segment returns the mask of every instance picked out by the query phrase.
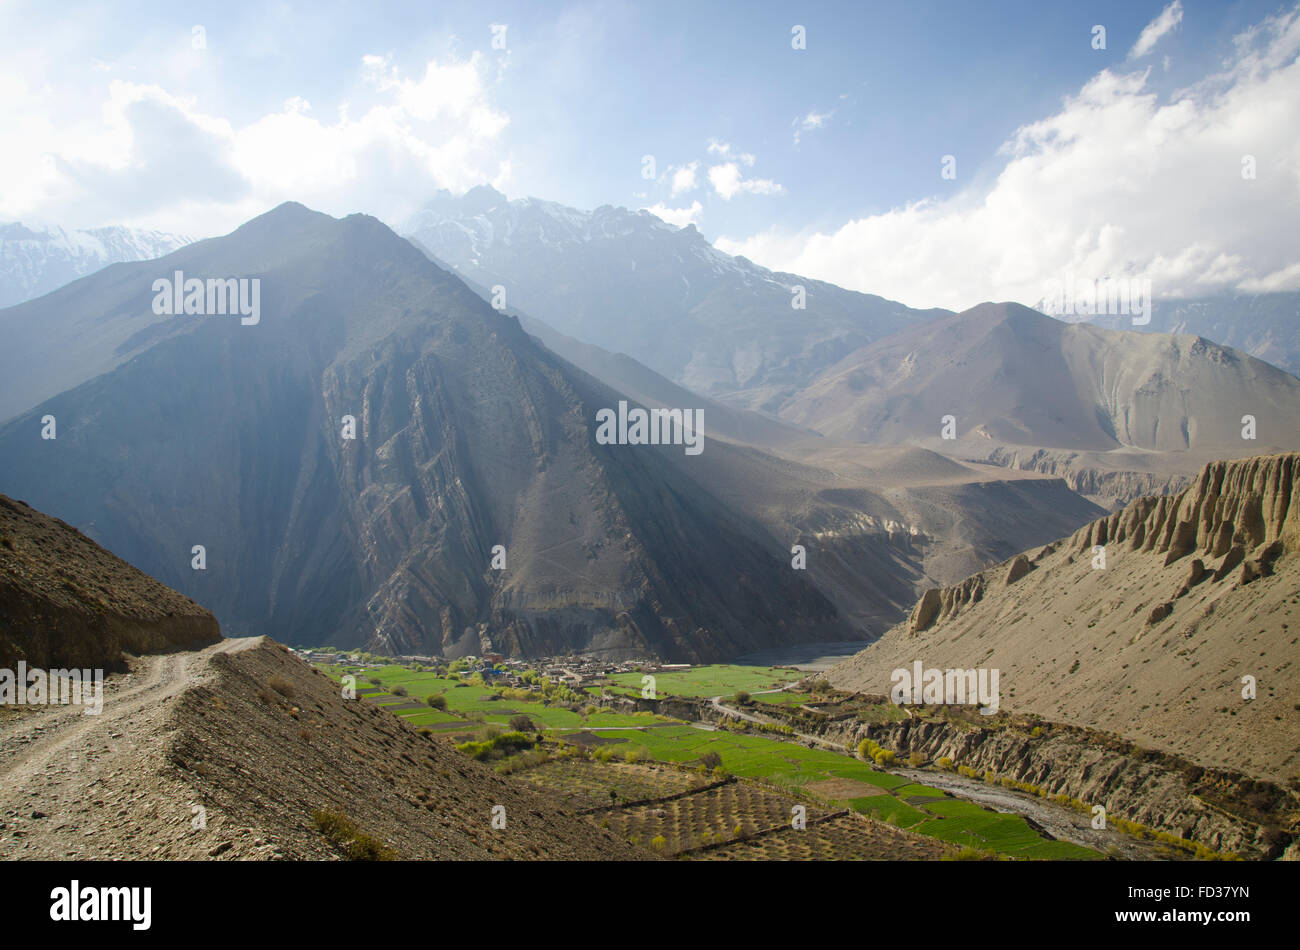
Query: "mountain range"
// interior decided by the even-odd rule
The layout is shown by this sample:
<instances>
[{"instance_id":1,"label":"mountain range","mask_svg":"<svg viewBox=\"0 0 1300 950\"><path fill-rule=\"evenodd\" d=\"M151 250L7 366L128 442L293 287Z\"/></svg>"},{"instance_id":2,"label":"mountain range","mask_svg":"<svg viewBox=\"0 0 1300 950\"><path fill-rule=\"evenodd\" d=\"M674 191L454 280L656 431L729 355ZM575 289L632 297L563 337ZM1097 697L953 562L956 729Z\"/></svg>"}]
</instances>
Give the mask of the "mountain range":
<instances>
[{"instance_id":1,"label":"mountain range","mask_svg":"<svg viewBox=\"0 0 1300 950\"><path fill-rule=\"evenodd\" d=\"M114 226L83 230L11 222L0 224L0 309L44 294L113 263L157 258L191 242L190 238L163 232Z\"/></svg>"},{"instance_id":2,"label":"mountain range","mask_svg":"<svg viewBox=\"0 0 1300 950\"><path fill-rule=\"evenodd\" d=\"M630 356L685 388L747 408L769 409L803 386L810 377L860 346L912 324L948 313L942 310L916 310L876 296L849 291L821 281L773 271L716 250L692 225L679 229L647 212L604 206L588 212L533 198L511 200L488 186L478 186L459 198L443 193L397 229L440 261L483 288L502 287L507 307L517 307L564 334Z\"/></svg>"},{"instance_id":3,"label":"mountain range","mask_svg":"<svg viewBox=\"0 0 1300 950\"><path fill-rule=\"evenodd\" d=\"M1067 533L1138 495L1182 489L1206 460L1296 447L1300 381L1268 364L1201 338L1070 325L1014 304L983 304L962 313L920 311L761 268L713 250L698 234L622 208L584 212L478 188L459 198L441 195L413 221L410 242L363 214L337 221L290 202L222 237L188 244L158 260L115 264L0 313L8 346L0 355L0 484L212 609L229 631L395 652L552 654L572 650L693 660L722 658L787 643L870 638L901 618L920 593ZM620 405L703 411L707 450L695 457L678 446L603 445L592 436L597 412ZM263 318L249 327L232 315L157 314L154 283L176 276L259 280ZM791 286L806 289L808 310L791 309ZM1255 416L1258 439L1241 439L1243 414ZM754 344L766 355L751 365L736 353ZM204 547L204 568L191 566L195 544ZM707 363L731 375L695 375ZM41 438L50 416L58 437Z\"/></svg>"},{"instance_id":4,"label":"mountain range","mask_svg":"<svg viewBox=\"0 0 1300 950\"><path fill-rule=\"evenodd\" d=\"M785 454L709 434L713 408L705 408L705 453L689 457L680 446L600 445L592 438L595 413L628 397L566 361L372 217L333 219L289 203L224 237L198 242L156 261L117 265L0 314L0 327L17 344L6 353L8 423L0 428L0 483L214 610L227 631L268 633L289 642L330 642L396 652L551 654L571 649L689 659L718 658L790 642L853 639L889 624L914 597L918 584L940 582L1094 517L1097 510L1053 479L967 466L921 450L838 445L732 408L724 428L814 441ZM202 278L235 276L261 281L262 320L247 327L237 317L154 314L154 282L179 272ZM686 394L642 367L632 388L676 401ZM795 543L808 551L808 570L793 567ZM356 419L356 439L342 438L345 415ZM57 437L41 439L45 417L54 416ZM191 565L194 545L204 548L204 569ZM492 568L498 544L507 567Z\"/></svg>"}]
</instances>

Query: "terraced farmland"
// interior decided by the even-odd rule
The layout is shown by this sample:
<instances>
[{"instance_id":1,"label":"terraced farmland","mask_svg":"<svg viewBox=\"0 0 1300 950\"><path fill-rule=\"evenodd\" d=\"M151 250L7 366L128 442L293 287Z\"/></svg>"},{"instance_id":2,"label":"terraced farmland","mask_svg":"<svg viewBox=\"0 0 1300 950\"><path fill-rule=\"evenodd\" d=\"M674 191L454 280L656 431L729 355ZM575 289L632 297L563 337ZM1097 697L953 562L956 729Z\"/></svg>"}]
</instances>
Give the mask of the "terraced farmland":
<instances>
[{"instance_id":1,"label":"terraced farmland","mask_svg":"<svg viewBox=\"0 0 1300 950\"><path fill-rule=\"evenodd\" d=\"M726 840L731 840L790 825L795 805L804 805L810 818L827 813L828 809L768 790L757 784L732 780L725 784L692 794L653 803L608 811L604 816L607 826L621 837L634 843L655 847L667 854L675 854Z\"/></svg>"},{"instance_id":2,"label":"terraced farmland","mask_svg":"<svg viewBox=\"0 0 1300 950\"><path fill-rule=\"evenodd\" d=\"M514 773L521 782L550 793L567 808L580 811L611 805L610 790L615 791L618 801L633 801L670 796L708 784L701 776L671 766L636 764L612 761L603 763L576 757L565 757L551 760L533 768Z\"/></svg>"},{"instance_id":3,"label":"terraced farmland","mask_svg":"<svg viewBox=\"0 0 1300 950\"><path fill-rule=\"evenodd\" d=\"M693 764L710 751L721 756L722 767L731 774L780 787L801 788L837 807L850 807L859 812L939 840L1021 858L1099 859L1101 854L1069 842L1044 839L1020 816L995 812L949 796L940 791L876 769L852 756L760 736L705 730L688 726L669 726L636 732L613 730L600 733L603 739L623 739L642 754L661 761Z\"/></svg>"},{"instance_id":4,"label":"terraced farmland","mask_svg":"<svg viewBox=\"0 0 1300 950\"><path fill-rule=\"evenodd\" d=\"M809 822L806 828L798 830L788 826L772 832L717 848L699 850L687 856L694 860L727 861L820 861L843 860L934 860L952 856L957 850L935 839L905 832L884 823L867 820L856 814L836 813L823 821Z\"/></svg>"}]
</instances>

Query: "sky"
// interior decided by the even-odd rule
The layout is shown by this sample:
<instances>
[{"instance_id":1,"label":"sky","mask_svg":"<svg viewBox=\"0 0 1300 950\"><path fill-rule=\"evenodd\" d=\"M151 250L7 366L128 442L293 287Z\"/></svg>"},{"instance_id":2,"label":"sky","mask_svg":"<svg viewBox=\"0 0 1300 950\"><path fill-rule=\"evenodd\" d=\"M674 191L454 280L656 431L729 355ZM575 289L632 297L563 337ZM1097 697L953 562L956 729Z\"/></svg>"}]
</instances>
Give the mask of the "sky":
<instances>
[{"instance_id":1,"label":"sky","mask_svg":"<svg viewBox=\"0 0 1300 950\"><path fill-rule=\"evenodd\" d=\"M336 215L367 212L397 226L437 191L489 183L513 198L535 196L586 209L606 204L648 209L675 225L693 224L719 247L762 264L920 306L963 308L985 299L1035 302L1052 281L1122 277L1150 279L1156 296L1300 289L1300 7L1294 2L1172 0L846 3L593 2L86 4L0 1L0 220L78 227L124 224L202 237L223 233L288 199Z\"/></svg>"}]
</instances>

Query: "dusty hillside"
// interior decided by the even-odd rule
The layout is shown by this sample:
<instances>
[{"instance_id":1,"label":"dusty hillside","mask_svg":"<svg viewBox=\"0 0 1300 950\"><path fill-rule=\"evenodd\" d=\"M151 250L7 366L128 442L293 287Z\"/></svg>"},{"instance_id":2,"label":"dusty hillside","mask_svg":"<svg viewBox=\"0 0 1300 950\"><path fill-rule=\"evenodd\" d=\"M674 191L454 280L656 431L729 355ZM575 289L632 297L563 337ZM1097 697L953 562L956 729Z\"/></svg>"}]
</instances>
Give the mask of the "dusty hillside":
<instances>
[{"instance_id":1,"label":"dusty hillside","mask_svg":"<svg viewBox=\"0 0 1300 950\"><path fill-rule=\"evenodd\" d=\"M211 643L221 638L217 622L208 611L110 553L65 523L0 494L0 666L11 667L20 659L38 668L114 668L120 666L123 650L135 653L158 651L181 645Z\"/></svg>"},{"instance_id":2,"label":"dusty hillside","mask_svg":"<svg viewBox=\"0 0 1300 950\"><path fill-rule=\"evenodd\" d=\"M1285 781L1300 772L1300 685L1295 674L1300 655L1300 499L1293 501L1300 478L1300 455L1290 454L1208 464L1193 485L1176 496L1143 498L1059 542L974 575L954 587L926 592L907 621L829 674L836 686L866 693L889 693L891 671L919 660L927 667L1000 669L1002 708L1111 731L1150 747L1175 752L1203 765L1224 765L1261 778ZM1244 676L1256 678L1257 698L1242 699ZM1094 568L1094 546L1105 548L1105 568Z\"/></svg>"},{"instance_id":3,"label":"dusty hillside","mask_svg":"<svg viewBox=\"0 0 1300 950\"><path fill-rule=\"evenodd\" d=\"M266 638L227 640L205 650L137 659L130 677L113 676L100 717L56 706L0 722L0 858L338 859L346 846L325 837L312 818L320 810L342 818L404 859L645 859L607 831L557 809L545 798L458 754L449 745L421 735L395 716L358 700L343 700L336 685ZM493 806L504 806L505 828L492 828Z\"/></svg>"},{"instance_id":4,"label":"dusty hillside","mask_svg":"<svg viewBox=\"0 0 1300 950\"><path fill-rule=\"evenodd\" d=\"M1005 463L1007 468L965 462L912 446L873 445L829 439L750 410L733 407L691 393L629 357L566 337L539 321L520 315L521 324L556 352L593 377L648 406L702 407L711 433L710 451L699 458L667 456L688 476L704 485L712 495L769 529L773 551L784 552L794 542L806 547L808 575L839 610L868 636L883 632L911 608L916 596L929 586L949 584L1031 545L1049 542L1096 518L1109 505L1092 502L1095 486L1070 484L1070 477L1041 478L1058 472Z\"/></svg>"},{"instance_id":5,"label":"dusty hillside","mask_svg":"<svg viewBox=\"0 0 1300 950\"><path fill-rule=\"evenodd\" d=\"M1087 324L1068 324L1014 303L985 303L959 314L915 326L858 349L828 369L780 407L781 417L836 438L921 445L947 454L1059 475L1084 495L1106 507L1124 504L1143 493L1183 487L1205 463L1218 459L1300 449L1300 379L1246 354L1197 336L1108 330ZM1255 417L1256 439L1242 439L1242 417ZM941 418L954 416L955 439L942 438Z\"/></svg>"}]
</instances>

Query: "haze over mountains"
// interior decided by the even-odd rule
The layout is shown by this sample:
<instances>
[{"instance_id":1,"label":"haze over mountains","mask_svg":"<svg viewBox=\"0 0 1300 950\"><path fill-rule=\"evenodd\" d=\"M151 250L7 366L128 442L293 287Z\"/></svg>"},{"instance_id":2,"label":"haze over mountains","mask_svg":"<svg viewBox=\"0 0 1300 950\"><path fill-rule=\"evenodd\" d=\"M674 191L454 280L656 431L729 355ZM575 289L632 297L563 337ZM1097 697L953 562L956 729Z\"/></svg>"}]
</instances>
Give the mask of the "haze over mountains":
<instances>
[{"instance_id":1,"label":"haze over mountains","mask_svg":"<svg viewBox=\"0 0 1300 950\"><path fill-rule=\"evenodd\" d=\"M1155 324L1183 331L1204 325L1207 339L1136 333L1124 316L1119 335L1084 324L1073 326L1016 305L981 305L959 315L941 310L922 311L759 267L711 248L692 227L677 230L647 213L604 207L588 213L537 199L510 200L484 185L459 198L442 193L403 227L416 243L487 294L493 286L504 288L507 306L547 325L574 359L581 345L627 355L688 390L737 406L755 409L839 439L924 445L936 451L1059 476L1094 502L1113 508L1145 493L1180 489L1207 460L1296 447L1294 379L1221 344L1237 340L1262 354L1284 356L1290 346L1285 328L1296 295L1276 294L1252 299L1248 306L1157 301ZM1241 439L1242 415L1266 419L1255 442ZM939 438L939 420L949 413L960 419L956 441ZM795 286L807 287L806 310L789 309Z\"/></svg>"},{"instance_id":2,"label":"haze over mountains","mask_svg":"<svg viewBox=\"0 0 1300 950\"><path fill-rule=\"evenodd\" d=\"M0 429L0 477L14 494L64 518L159 578L212 607L228 631L267 633L292 642L334 642L400 652L476 653L489 646L526 656L577 648L670 657L717 658L779 643L859 638L864 620L879 630L912 600L916 588L1088 519L1096 511L1052 480L971 469L916 450L809 454L810 465L710 438L703 456L687 457L680 447L598 446L590 435L595 412L623 396L560 359L374 219L357 215L340 222L291 203L230 234L186 247L162 260L114 267L0 315L10 340L6 412L27 409ZM191 276L250 275L262 280L262 320L254 327L231 316L160 316L152 313L153 281L178 271ZM790 569L790 546L802 539L813 552L809 572ZM1039 515L1010 531L1001 528L1011 509ZM340 437L345 414L357 419L356 441ZM40 438L46 414L57 419L57 438ZM505 547L507 570L489 567L497 544ZM190 566L195 544L205 547L205 569ZM645 371L641 388L668 385Z\"/></svg>"},{"instance_id":3,"label":"haze over mountains","mask_svg":"<svg viewBox=\"0 0 1300 950\"><path fill-rule=\"evenodd\" d=\"M1295 374L1300 374L1300 292L1276 292L1256 295L1219 295L1201 298L1157 300L1148 324L1133 327L1130 316L1106 314L1095 314L1077 318L1101 327L1150 333L1172 333L1197 335L1237 349Z\"/></svg>"},{"instance_id":4,"label":"haze over mountains","mask_svg":"<svg viewBox=\"0 0 1300 950\"><path fill-rule=\"evenodd\" d=\"M692 225L680 230L648 213L606 206L587 212L534 198L511 200L488 186L477 186L458 199L444 192L399 229L434 256L479 285L505 287L507 307L517 307L564 334L613 351L626 353L673 381L706 396L725 397L736 406L769 408L806 383L813 374L860 346L909 325L947 313L940 310L920 310L811 279L774 272L714 249ZM804 288L804 309L794 307L796 287Z\"/></svg>"},{"instance_id":5,"label":"haze over mountains","mask_svg":"<svg viewBox=\"0 0 1300 950\"><path fill-rule=\"evenodd\" d=\"M590 433L596 409L614 404L619 396L574 370L371 217L336 220L287 204L225 237L188 246L165 259L111 269L0 316L7 333L34 322L52 338L74 338L83 323L97 327L96 345L79 369L71 358L59 385L73 387L0 428L3 483L21 498L74 522L134 563L212 607L230 633L253 629L291 641L359 643L395 651L481 652L490 620L494 647L526 656L578 647L691 658L714 657L787 640L851 639L853 632L803 573L788 570L785 538L778 542L691 482L664 456L682 455L681 447L598 446ZM151 310L153 280L178 270L193 275L254 275L263 281L261 323L243 327L235 317L157 317ZM58 419L58 438L41 440L39 418L50 413ZM191 547L206 546L206 571L191 570ZM340 438L343 415L357 418L356 441ZM495 544L506 547L508 569L490 569Z\"/></svg>"},{"instance_id":6,"label":"haze over mountains","mask_svg":"<svg viewBox=\"0 0 1300 950\"><path fill-rule=\"evenodd\" d=\"M1075 476L1074 488L1105 495L1106 487L1083 483L1127 472L1131 479L1109 489L1121 499L1175 485L1209 460L1285 450L1300 444L1300 380L1274 366L1200 337L1104 330L1085 323L1068 324L1016 304L983 304L965 312L917 326L857 350L826 371L780 409L783 417L835 437L875 443L913 443L972 458L983 458ZM1255 418L1255 439L1243 438L1244 415ZM939 420L954 418L947 434Z\"/></svg>"},{"instance_id":7,"label":"haze over mountains","mask_svg":"<svg viewBox=\"0 0 1300 950\"><path fill-rule=\"evenodd\" d=\"M35 226L18 222L0 223L0 308L11 306L52 291L75 279L96 271L112 263L157 258L191 242L191 238L162 232L114 226L83 230L70 230L53 226Z\"/></svg>"},{"instance_id":8,"label":"haze over mountains","mask_svg":"<svg viewBox=\"0 0 1300 950\"><path fill-rule=\"evenodd\" d=\"M1300 446L1300 379L1241 353L1196 337L1120 332L1062 322L1015 304L983 304L961 314L918 310L766 270L716 251L698 234L622 208L582 212L532 198L514 202L483 186L457 199L443 193L412 222L414 247L367 216L335 220L289 203L224 237L192 244L160 261L111 267L0 314L8 346L0 355L0 419L0 477L9 491L72 522L149 572L211 607L229 630L403 652L473 653L490 647L530 655L569 649L714 659L791 641L859 639L889 627L926 587L951 583L991 562L1063 534L1135 496L1180 488L1206 460ZM596 446L590 436L595 411L626 398L651 408L703 408L708 451L693 458L677 447ZM184 276L259 276L267 325L244 327L232 316L159 316L151 309L154 279ZM211 561L203 572L189 566L192 545L203 544ZM1241 415L1257 417L1258 440L1241 439ZM206 443L177 446L178 432L211 432ZM44 414L58 419L58 439L39 439ZM340 437L343 415L357 418L357 440ZM790 307L794 285L807 288L807 310ZM505 548L508 570L490 568L495 545ZM503 312L488 306L498 284L507 288ZM955 440L940 437L945 415L955 416ZM794 544L804 547L807 570L792 568ZM646 350L668 373L628 354Z\"/></svg>"}]
</instances>

